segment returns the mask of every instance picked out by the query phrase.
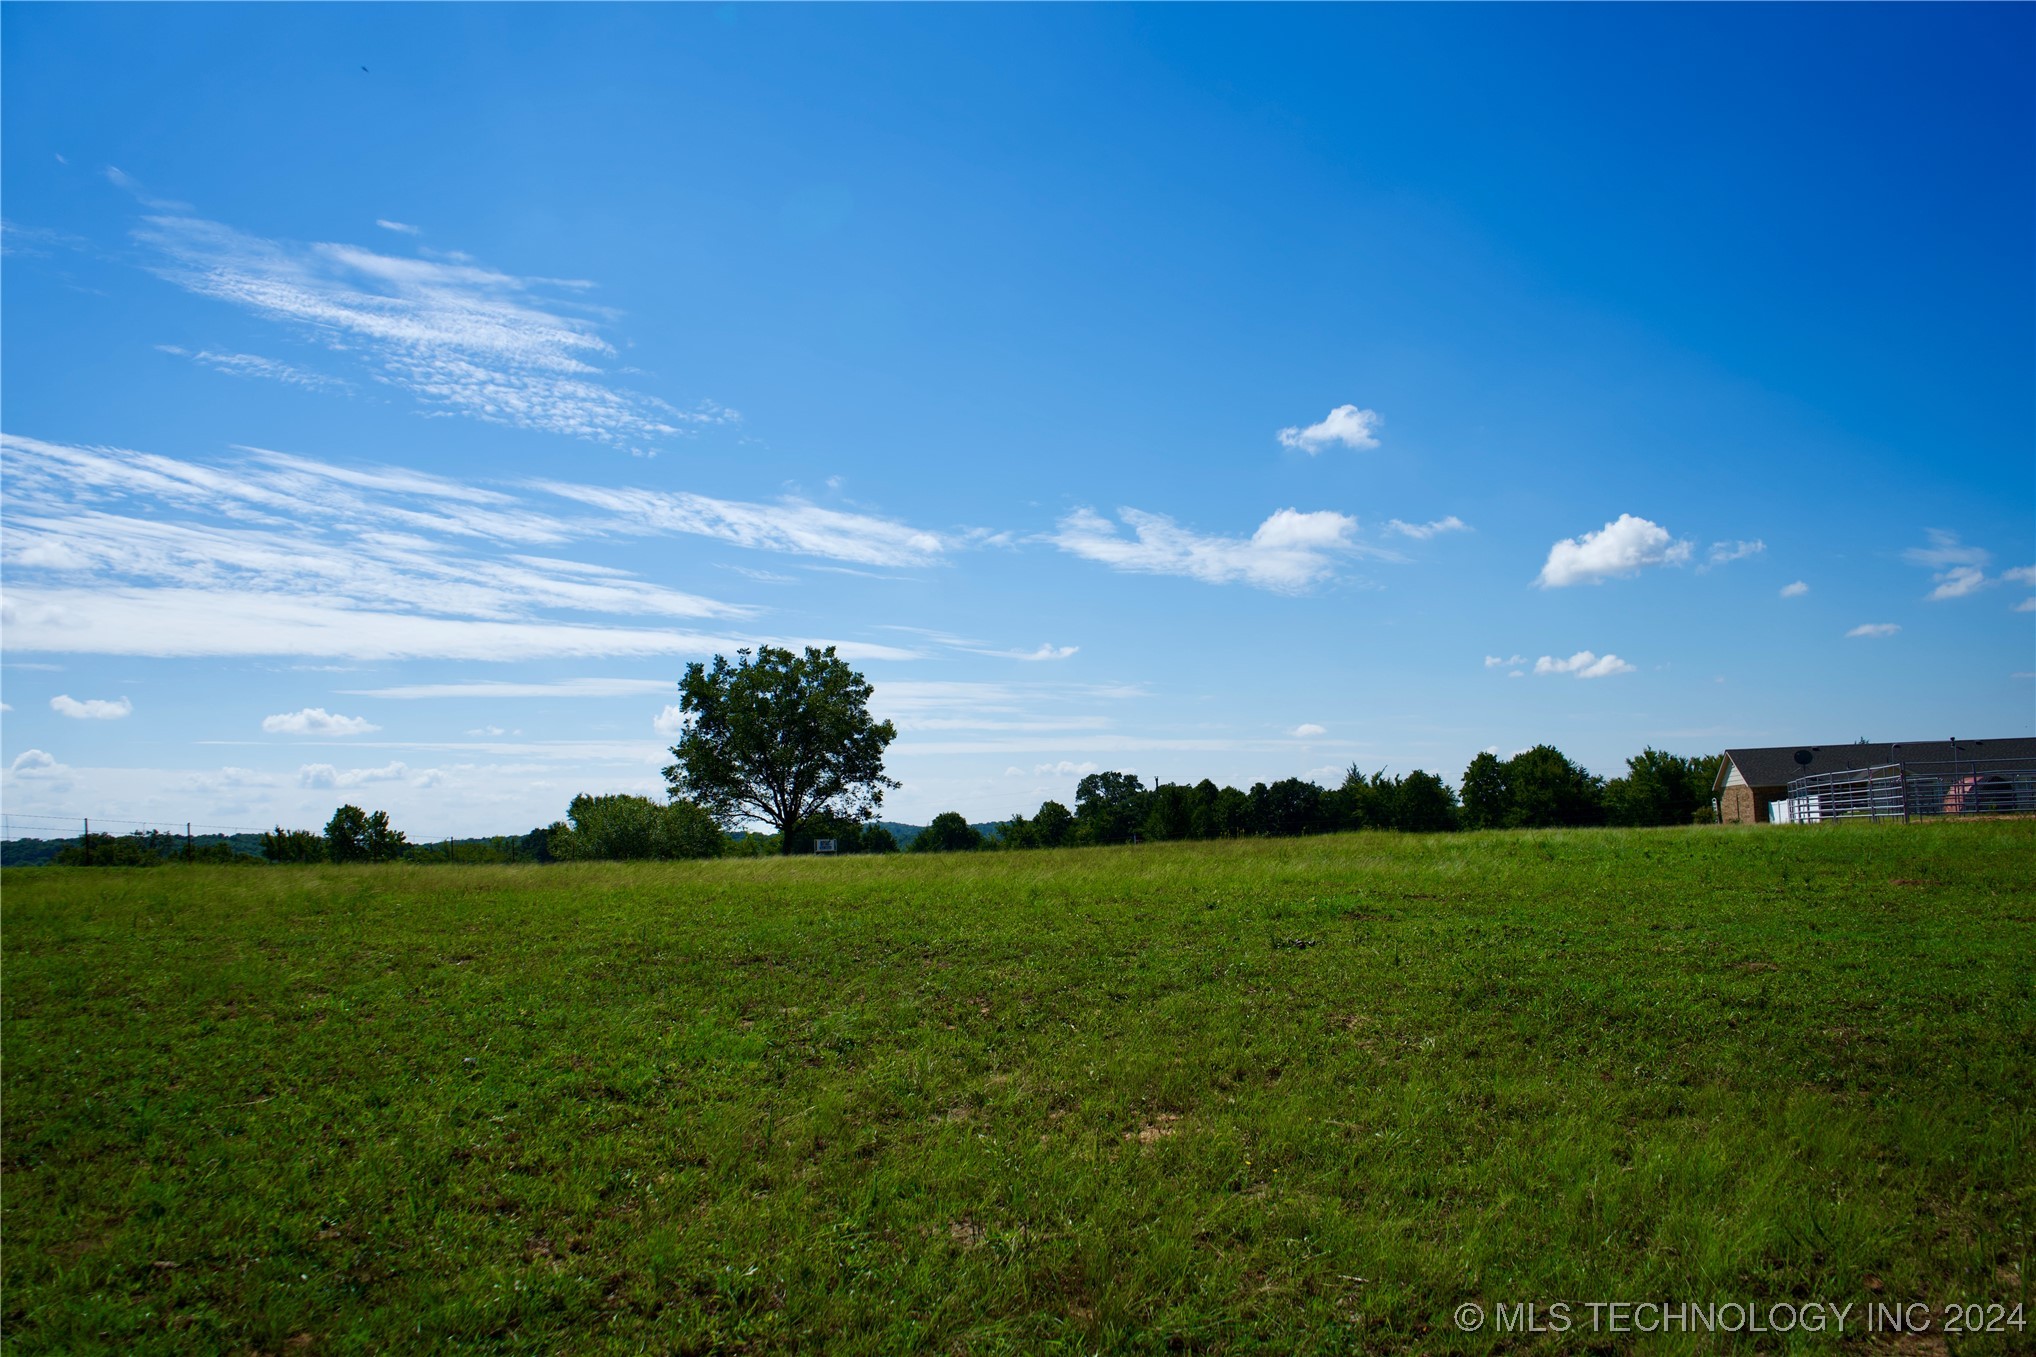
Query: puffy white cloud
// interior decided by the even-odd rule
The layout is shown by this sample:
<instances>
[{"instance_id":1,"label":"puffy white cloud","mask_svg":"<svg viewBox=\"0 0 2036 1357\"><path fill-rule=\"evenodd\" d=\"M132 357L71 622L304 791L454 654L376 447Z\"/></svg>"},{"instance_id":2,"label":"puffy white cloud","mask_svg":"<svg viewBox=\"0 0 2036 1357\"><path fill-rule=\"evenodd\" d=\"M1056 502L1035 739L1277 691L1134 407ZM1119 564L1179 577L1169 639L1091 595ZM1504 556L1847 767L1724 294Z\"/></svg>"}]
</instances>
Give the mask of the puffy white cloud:
<instances>
[{"instance_id":1,"label":"puffy white cloud","mask_svg":"<svg viewBox=\"0 0 2036 1357\"><path fill-rule=\"evenodd\" d=\"M1306 427L1292 426L1279 430L1278 437L1282 445L1314 454L1336 442L1354 449L1370 449L1378 446L1377 431L1383 420L1375 411L1346 404L1333 408L1322 421Z\"/></svg>"},{"instance_id":2,"label":"puffy white cloud","mask_svg":"<svg viewBox=\"0 0 2036 1357\"><path fill-rule=\"evenodd\" d=\"M327 736L351 736L376 732L381 728L362 717L352 717L330 713L320 707L307 707L295 712L266 716L261 723L263 731L269 733Z\"/></svg>"},{"instance_id":3,"label":"puffy white cloud","mask_svg":"<svg viewBox=\"0 0 2036 1357\"><path fill-rule=\"evenodd\" d=\"M1312 723L1303 723L1293 728L1289 733L1292 737L1304 739L1322 736L1327 733L1326 728L1320 724Z\"/></svg>"},{"instance_id":4,"label":"puffy white cloud","mask_svg":"<svg viewBox=\"0 0 2036 1357\"><path fill-rule=\"evenodd\" d=\"M1550 656L1541 656L1534 665L1534 673L1538 675L1570 674L1579 679L1593 679L1634 672L1637 668L1614 654L1598 655L1589 650L1581 650L1567 659L1558 660Z\"/></svg>"},{"instance_id":5,"label":"puffy white cloud","mask_svg":"<svg viewBox=\"0 0 2036 1357\"><path fill-rule=\"evenodd\" d=\"M2036 565L2008 568L2002 572L2001 578L2005 583L2036 586Z\"/></svg>"},{"instance_id":6,"label":"puffy white cloud","mask_svg":"<svg viewBox=\"0 0 2036 1357\"><path fill-rule=\"evenodd\" d=\"M1598 583L1612 577L1629 576L1650 565L1681 565L1689 559L1693 544L1675 540L1664 527L1630 514L1624 514L1601 529L1578 538L1562 540L1553 545L1536 583L1543 588L1563 587L1583 583Z\"/></svg>"},{"instance_id":7,"label":"puffy white cloud","mask_svg":"<svg viewBox=\"0 0 2036 1357\"><path fill-rule=\"evenodd\" d=\"M1126 571L1183 576L1211 583L1241 582L1277 592L1298 593L1329 577L1339 557L1362 553L1384 555L1356 540L1357 520L1333 511L1302 512L1289 508L1271 514L1248 539L1201 534L1182 527L1167 516L1126 508L1119 515L1134 535L1123 537L1116 524L1085 508L1065 517L1051 541L1065 551Z\"/></svg>"},{"instance_id":8,"label":"puffy white cloud","mask_svg":"<svg viewBox=\"0 0 2036 1357\"><path fill-rule=\"evenodd\" d=\"M1453 514L1443 518L1423 523L1410 523L1396 518L1389 520L1384 528L1388 532L1418 540L1427 540L1443 533L1472 531L1469 525Z\"/></svg>"},{"instance_id":9,"label":"puffy white cloud","mask_svg":"<svg viewBox=\"0 0 2036 1357\"><path fill-rule=\"evenodd\" d=\"M1844 633L1847 638L1879 638L1891 636L1899 632L1901 628L1898 624L1890 623L1861 624Z\"/></svg>"},{"instance_id":10,"label":"puffy white cloud","mask_svg":"<svg viewBox=\"0 0 2036 1357\"><path fill-rule=\"evenodd\" d=\"M685 714L680 706L668 704L662 710L652 721L653 728L658 734L670 737L678 735L685 727Z\"/></svg>"},{"instance_id":11,"label":"puffy white cloud","mask_svg":"<svg viewBox=\"0 0 2036 1357\"><path fill-rule=\"evenodd\" d=\"M1797 581L1784 586L1779 592L1781 597L1786 598L1800 597L1810 591L1806 582Z\"/></svg>"},{"instance_id":12,"label":"puffy white cloud","mask_svg":"<svg viewBox=\"0 0 2036 1357\"><path fill-rule=\"evenodd\" d=\"M2036 596L2024 599L2012 607L2011 611L2022 612L2036 612Z\"/></svg>"},{"instance_id":13,"label":"puffy white cloud","mask_svg":"<svg viewBox=\"0 0 2036 1357\"><path fill-rule=\"evenodd\" d=\"M1483 663L1485 668L1494 668L1521 665L1526 662L1523 656L1515 654L1506 658L1490 655L1484 657Z\"/></svg>"},{"instance_id":14,"label":"puffy white cloud","mask_svg":"<svg viewBox=\"0 0 2036 1357\"><path fill-rule=\"evenodd\" d=\"M411 770L401 761L393 761L383 767L341 770L329 764L306 764L299 769L298 784L307 789L346 789L374 783L413 781L413 785L431 785L414 781ZM436 778L437 770L426 770L415 776Z\"/></svg>"},{"instance_id":15,"label":"puffy white cloud","mask_svg":"<svg viewBox=\"0 0 2036 1357\"><path fill-rule=\"evenodd\" d=\"M130 700L124 696L114 700L98 699L77 700L67 695L58 695L50 700L50 708L60 715L74 719L95 720L116 720L129 716L133 710Z\"/></svg>"},{"instance_id":16,"label":"puffy white cloud","mask_svg":"<svg viewBox=\"0 0 2036 1357\"><path fill-rule=\"evenodd\" d=\"M52 755L38 748L31 748L18 755L11 765L10 770L14 774L27 776L54 771L62 767Z\"/></svg>"}]
</instances>

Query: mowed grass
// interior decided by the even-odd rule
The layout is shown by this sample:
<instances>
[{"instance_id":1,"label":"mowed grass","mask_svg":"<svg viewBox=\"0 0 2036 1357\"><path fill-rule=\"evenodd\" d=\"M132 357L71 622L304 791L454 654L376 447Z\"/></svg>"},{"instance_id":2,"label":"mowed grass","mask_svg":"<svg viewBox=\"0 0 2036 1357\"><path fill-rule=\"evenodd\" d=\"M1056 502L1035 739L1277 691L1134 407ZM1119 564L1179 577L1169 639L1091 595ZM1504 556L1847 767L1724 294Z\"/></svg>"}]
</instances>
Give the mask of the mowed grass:
<instances>
[{"instance_id":1,"label":"mowed grass","mask_svg":"<svg viewBox=\"0 0 2036 1357\"><path fill-rule=\"evenodd\" d=\"M1460 1301L2028 1301L2036 1196L2036 823L1977 825L1340 837L1006 855L634 865L8 871L4 883L4 1332L7 1351L1319 1352L1828 1349L1832 1335L1670 1339L1460 1334L1450 1316ZM2028 1349L2012 1335L1952 1345L1955 1352Z\"/></svg>"}]
</instances>

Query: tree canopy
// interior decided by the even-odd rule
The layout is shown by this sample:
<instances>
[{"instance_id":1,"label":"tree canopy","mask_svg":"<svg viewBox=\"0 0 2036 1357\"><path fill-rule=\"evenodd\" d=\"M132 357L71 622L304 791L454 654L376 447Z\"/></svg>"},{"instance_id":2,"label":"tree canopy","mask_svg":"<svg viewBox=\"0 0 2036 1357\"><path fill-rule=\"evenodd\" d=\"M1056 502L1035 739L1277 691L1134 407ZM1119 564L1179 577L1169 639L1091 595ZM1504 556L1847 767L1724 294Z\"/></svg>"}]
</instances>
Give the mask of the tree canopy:
<instances>
[{"instance_id":1,"label":"tree canopy","mask_svg":"<svg viewBox=\"0 0 2036 1357\"><path fill-rule=\"evenodd\" d=\"M571 800L568 813L569 822L552 826L547 846L556 860L664 860L720 856L725 838L717 822L701 807L684 799L661 804L641 795L580 795Z\"/></svg>"},{"instance_id":2,"label":"tree canopy","mask_svg":"<svg viewBox=\"0 0 2036 1357\"><path fill-rule=\"evenodd\" d=\"M829 647L794 652L765 645L756 651L740 650L735 664L718 654L710 664L691 663L679 685L686 724L665 774L674 792L698 802L724 825L743 818L772 825L782 837L781 851L791 853L795 832L816 815L861 822L875 818L885 789L900 785L883 773L883 752L897 734L891 722L876 722L867 709L873 687Z\"/></svg>"}]
</instances>

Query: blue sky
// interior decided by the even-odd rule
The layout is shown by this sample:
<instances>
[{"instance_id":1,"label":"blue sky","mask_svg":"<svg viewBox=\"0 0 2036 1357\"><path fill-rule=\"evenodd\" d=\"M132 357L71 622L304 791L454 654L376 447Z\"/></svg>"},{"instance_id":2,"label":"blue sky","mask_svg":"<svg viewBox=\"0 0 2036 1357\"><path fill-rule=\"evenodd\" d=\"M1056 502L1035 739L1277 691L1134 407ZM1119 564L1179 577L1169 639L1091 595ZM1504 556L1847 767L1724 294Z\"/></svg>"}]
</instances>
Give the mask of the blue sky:
<instances>
[{"instance_id":1,"label":"blue sky","mask_svg":"<svg viewBox=\"0 0 2036 1357\"><path fill-rule=\"evenodd\" d=\"M576 791L658 790L682 665L743 643L834 642L858 662L895 720L893 819L1026 812L1094 767L1233 782L1424 766L1454 779L1474 753L1551 742L1608 775L1645 744L1695 754L1734 745L2031 734L2036 727L2036 194L2027 7L9 7L4 25L4 797L13 833L32 815L313 826L343 799L386 809L415 836L516 831L557 818Z\"/></svg>"}]
</instances>

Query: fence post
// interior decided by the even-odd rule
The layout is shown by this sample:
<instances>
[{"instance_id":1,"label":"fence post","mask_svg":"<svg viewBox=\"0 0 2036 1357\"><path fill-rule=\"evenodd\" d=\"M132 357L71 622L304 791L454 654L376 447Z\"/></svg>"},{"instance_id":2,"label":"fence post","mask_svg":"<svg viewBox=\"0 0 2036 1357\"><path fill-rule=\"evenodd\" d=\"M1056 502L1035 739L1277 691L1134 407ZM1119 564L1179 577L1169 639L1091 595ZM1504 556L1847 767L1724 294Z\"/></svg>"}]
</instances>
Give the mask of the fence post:
<instances>
[{"instance_id":1,"label":"fence post","mask_svg":"<svg viewBox=\"0 0 2036 1357\"><path fill-rule=\"evenodd\" d=\"M81 840L81 845L84 864L89 866L91 862L90 853L90 840L89 817L83 817L83 836Z\"/></svg>"}]
</instances>

